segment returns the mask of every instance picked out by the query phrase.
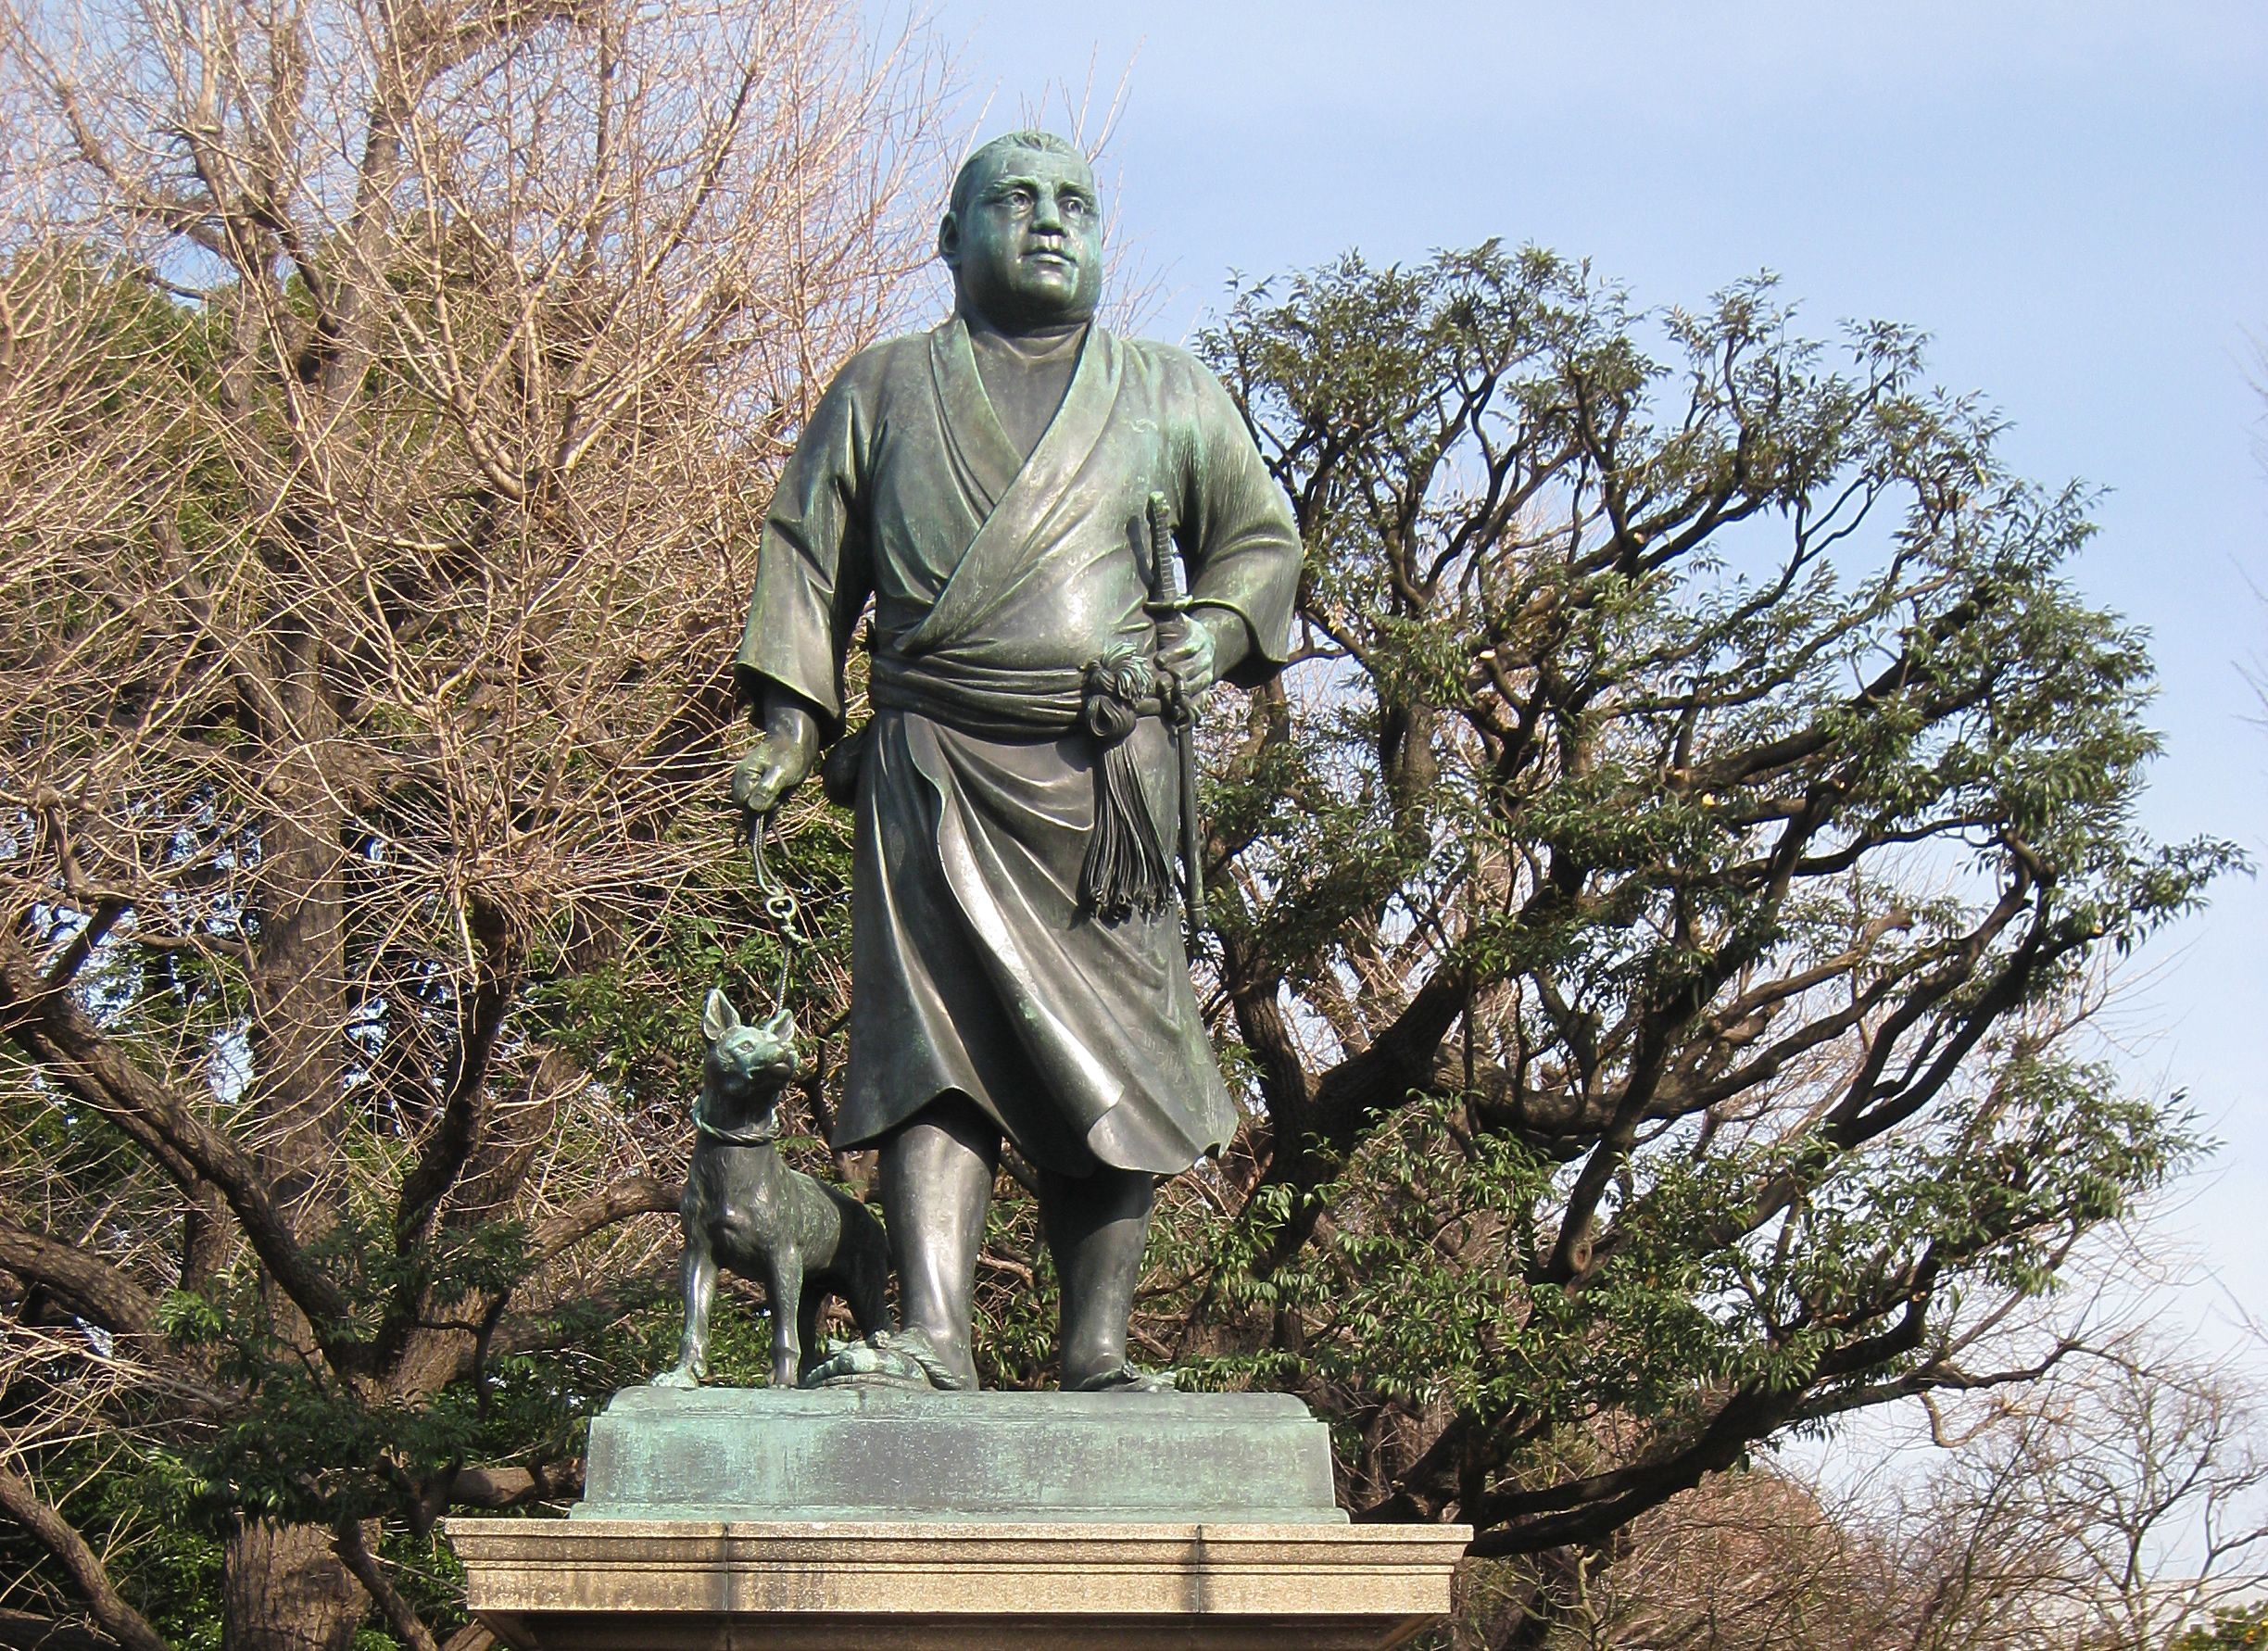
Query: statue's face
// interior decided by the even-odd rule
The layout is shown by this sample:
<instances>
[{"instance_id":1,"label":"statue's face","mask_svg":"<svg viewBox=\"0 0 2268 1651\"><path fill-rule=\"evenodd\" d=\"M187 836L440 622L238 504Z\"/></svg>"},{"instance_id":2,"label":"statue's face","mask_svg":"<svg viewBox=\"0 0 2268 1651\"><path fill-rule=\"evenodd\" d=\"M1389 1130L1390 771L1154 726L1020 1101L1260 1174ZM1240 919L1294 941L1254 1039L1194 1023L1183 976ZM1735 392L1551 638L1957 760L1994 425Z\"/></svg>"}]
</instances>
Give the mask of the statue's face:
<instances>
[{"instance_id":1,"label":"statue's face","mask_svg":"<svg viewBox=\"0 0 2268 1651\"><path fill-rule=\"evenodd\" d=\"M1099 299L1102 269L1101 220L1092 174L1082 159L1012 147L982 160L964 210L948 214L940 229L939 253L953 271L961 302L1005 332L1083 321L1092 316Z\"/></svg>"}]
</instances>

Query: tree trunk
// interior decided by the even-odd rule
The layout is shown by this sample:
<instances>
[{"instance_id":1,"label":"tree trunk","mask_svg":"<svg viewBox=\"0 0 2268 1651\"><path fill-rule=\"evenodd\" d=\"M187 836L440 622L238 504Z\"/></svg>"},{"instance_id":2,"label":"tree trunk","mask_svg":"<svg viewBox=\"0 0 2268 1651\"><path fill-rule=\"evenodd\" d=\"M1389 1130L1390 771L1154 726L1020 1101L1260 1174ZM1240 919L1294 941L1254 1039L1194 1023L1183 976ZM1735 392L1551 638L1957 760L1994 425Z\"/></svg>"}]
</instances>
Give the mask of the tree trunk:
<instances>
[{"instance_id":1,"label":"tree trunk","mask_svg":"<svg viewBox=\"0 0 2268 1651\"><path fill-rule=\"evenodd\" d=\"M329 1532L318 1527L248 1521L240 1524L226 1544L224 1583L224 1646L227 1651L347 1651L368 1610L368 1596L335 1555Z\"/></svg>"},{"instance_id":2,"label":"tree trunk","mask_svg":"<svg viewBox=\"0 0 2268 1651\"><path fill-rule=\"evenodd\" d=\"M258 1151L276 1202L286 1209L300 1242L309 1241L333 1225L337 1166L334 1144L338 1126L346 1019L344 854L340 847L342 821L326 775L308 759L292 757L266 783L281 806L258 821L259 874L250 905L258 929L247 973L251 1014L252 1106L260 1121ZM311 687L294 695L300 709L271 739L316 743L334 733Z\"/></svg>"},{"instance_id":3,"label":"tree trunk","mask_svg":"<svg viewBox=\"0 0 2268 1651\"><path fill-rule=\"evenodd\" d=\"M258 1117L256 1151L272 1193L304 1244L334 1225L338 1167L334 1144L338 1120L345 998L343 860L338 805L311 753L334 730L315 674L321 645L292 615L271 626L269 691L260 734L280 759L264 784L275 806L258 824L260 870L250 904L258 926L248 969L252 1078L248 1108ZM245 1520L227 1543L223 1588L225 1651L347 1651L369 1608L368 1595L336 1555L324 1527ZM313 1360L317 1340L295 1304L271 1280L262 1291L282 1338Z\"/></svg>"}]
</instances>

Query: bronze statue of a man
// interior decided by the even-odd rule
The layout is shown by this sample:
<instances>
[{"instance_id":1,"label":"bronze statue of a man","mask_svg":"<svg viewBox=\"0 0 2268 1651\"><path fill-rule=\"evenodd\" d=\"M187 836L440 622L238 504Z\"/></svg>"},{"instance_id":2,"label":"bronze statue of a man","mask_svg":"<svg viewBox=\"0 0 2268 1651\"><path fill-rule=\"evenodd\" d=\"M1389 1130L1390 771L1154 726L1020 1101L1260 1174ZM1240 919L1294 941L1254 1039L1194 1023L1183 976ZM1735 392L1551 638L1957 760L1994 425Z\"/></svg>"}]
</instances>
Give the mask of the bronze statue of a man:
<instances>
[{"instance_id":1,"label":"bronze statue of a man","mask_svg":"<svg viewBox=\"0 0 2268 1651\"><path fill-rule=\"evenodd\" d=\"M843 660L858 618L872 599L871 725L858 741L850 1052L835 1146L875 1146L904 1327L895 1342L939 1387L974 1387L970 1336L975 1265L1003 1135L1040 1169L1044 1226L1062 1281L1061 1377L1065 1390L1102 1391L1156 1384L1126 1360L1127 1326L1157 1182L1226 1142L1235 1119L1193 996L1177 914L1139 876L1170 855L1178 818L1175 752L1160 707L1218 680L1257 685L1282 665L1301 557L1289 504L1219 384L1183 349L1115 336L1092 323L1101 284L1101 219L1092 173L1073 145L1027 131L984 145L960 169L938 241L956 284L955 311L932 332L888 340L850 359L824 395L786 468L767 518L737 676L762 731L732 779L735 801L759 814L774 808L841 731ZM1191 577L1185 615L1155 602L1152 495L1162 495Z\"/></svg>"}]
</instances>

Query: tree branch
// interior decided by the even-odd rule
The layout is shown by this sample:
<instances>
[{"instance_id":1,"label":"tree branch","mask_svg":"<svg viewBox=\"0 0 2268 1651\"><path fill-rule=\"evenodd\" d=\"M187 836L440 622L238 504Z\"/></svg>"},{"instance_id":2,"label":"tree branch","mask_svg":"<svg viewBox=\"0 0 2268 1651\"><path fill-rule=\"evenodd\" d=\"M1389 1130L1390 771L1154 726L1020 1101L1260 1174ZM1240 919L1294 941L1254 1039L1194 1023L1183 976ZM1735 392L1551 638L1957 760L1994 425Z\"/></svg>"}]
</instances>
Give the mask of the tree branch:
<instances>
[{"instance_id":1,"label":"tree branch","mask_svg":"<svg viewBox=\"0 0 2268 1651\"><path fill-rule=\"evenodd\" d=\"M376 1604L390 1631L415 1651L442 1651L429 1630L387 1578L371 1552L360 1526L349 1520L334 1528L333 1545L342 1562Z\"/></svg>"},{"instance_id":2,"label":"tree branch","mask_svg":"<svg viewBox=\"0 0 2268 1651\"><path fill-rule=\"evenodd\" d=\"M458 1469L448 1485L447 1498L450 1506L498 1509L580 1495L586 1465L580 1458L561 1464L503 1468L469 1468Z\"/></svg>"},{"instance_id":3,"label":"tree branch","mask_svg":"<svg viewBox=\"0 0 2268 1651\"><path fill-rule=\"evenodd\" d=\"M536 1265L548 1262L570 1247L608 1226L641 1213L675 1213L683 1197L683 1181L665 1181L652 1176L624 1179L559 1212L536 1229L532 1248Z\"/></svg>"},{"instance_id":4,"label":"tree branch","mask_svg":"<svg viewBox=\"0 0 2268 1651\"><path fill-rule=\"evenodd\" d=\"M211 1129L100 1033L67 990L47 988L11 938L0 943L0 1027L52 1077L144 1146L184 1191L196 1195L206 1181L218 1188L266 1268L309 1320L327 1356L342 1367L352 1367L359 1348L337 1334L348 1317L342 1294L302 1249L247 1156L232 1141Z\"/></svg>"},{"instance_id":5,"label":"tree branch","mask_svg":"<svg viewBox=\"0 0 2268 1651\"><path fill-rule=\"evenodd\" d=\"M69 1574L104 1631L130 1651L171 1651L154 1628L118 1594L102 1563L77 1531L40 1496L30 1481L0 1465L0 1507L39 1543Z\"/></svg>"},{"instance_id":6,"label":"tree branch","mask_svg":"<svg viewBox=\"0 0 2268 1651\"><path fill-rule=\"evenodd\" d=\"M483 963L458 1027L458 1048L437 1121L422 1145L416 1162L402 1179L395 1228L397 1244L405 1248L430 1227L434 1216L479 1141L486 1074L518 981L518 948L503 913L488 901L472 901L470 928L482 948Z\"/></svg>"},{"instance_id":7,"label":"tree branch","mask_svg":"<svg viewBox=\"0 0 2268 1651\"><path fill-rule=\"evenodd\" d=\"M139 1285L84 1248L65 1243L0 1218L0 1267L44 1285L72 1313L120 1335L154 1338L158 1333L155 1302Z\"/></svg>"}]
</instances>

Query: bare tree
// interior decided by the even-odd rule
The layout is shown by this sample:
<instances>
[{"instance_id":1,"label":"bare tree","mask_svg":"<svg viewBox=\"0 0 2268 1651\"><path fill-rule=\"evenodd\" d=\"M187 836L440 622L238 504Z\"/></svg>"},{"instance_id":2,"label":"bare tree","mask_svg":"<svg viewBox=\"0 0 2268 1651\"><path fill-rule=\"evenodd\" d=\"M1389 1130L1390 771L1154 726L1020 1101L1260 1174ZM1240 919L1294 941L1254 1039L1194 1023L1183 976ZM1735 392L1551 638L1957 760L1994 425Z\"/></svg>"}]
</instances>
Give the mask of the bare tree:
<instances>
[{"instance_id":1,"label":"bare tree","mask_svg":"<svg viewBox=\"0 0 2268 1651\"><path fill-rule=\"evenodd\" d=\"M2014 1506L2065 1559L2050 1597L2068 1601L2073 1620L2084 1625L2085 1644L2110 1651L2153 1651L2187 1621L2203 1618L2242 1584L2238 1570L2268 1543L2268 1452L2263 1452L2261 1416L2248 1392L2227 1372L2144 1348L2098 1360L2069 1384L2051 1384L2012 1418L2000 1451L2019 1479Z\"/></svg>"},{"instance_id":2,"label":"bare tree","mask_svg":"<svg viewBox=\"0 0 2268 1651\"><path fill-rule=\"evenodd\" d=\"M372 1605L408 1644L432 1642L377 1554L385 1521L547 1493L571 1463L490 1474L419 1418L493 1356L539 1335L543 1311L641 1263L675 1188L641 1123L526 1011L534 989L624 957L684 903L725 841L713 814L731 648L770 471L832 366L886 322L926 248L907 185L929 177L930 61L916 49L874 50L837 0L731 0L690 9L612 0L132 0L107 8L9 0L0 19L0 1028L14 1054L0 1073L0 1284L6 1285L0 1497L110 1637L158 1643L60 1507L103 1453L198 1444L238 1506L224 1585L230 1645L344 1646Z\"/></svg>"},{"instance_id":3,"label":"bare tree","mask_svg":"<svg viewBox=\"0 0 2268 1651\"><path fill-rule=\"evenodd\" d=\"M1886 1558L1871 1545L1868 1533L1798 1477L1768 1467L1713 1476L1623 1529L1607 1544L1518 1561L1477 1563L1461 1592L1467 1610L1457 1643L1476 1646L1538 1645L1558 1651L1610 1651L1644 1645L1649 1651L1854 1651L1882 1647L1891 1603L1881 1587Z\"/></svg>"},{"instance_id":4,"label":"bare tree","mask_svg":"<svg viewBox=\"0 0 2268 1651\"><path fill-rule=\"evenodd\" d=\"M2246 1588L2242 1569L2268 1534L2268 1468L2249 1393L2227 1373L2151 1347L2130 1334L2108 1348L2076 1353L2037 1383L1976 1405L1966 1418L1932 1413L1941 1459L1918 1475L1878 1462L1818 1477L1789 1466L1759 1466L1714 1477L1625 1527L1606 1544L1506 1566L1474 1568L1460 1643L1587 1651L1630 1646L1682 1651L2161 1651L2186 1625L2205 1620Z\"/></svg>"}]
</instances>

